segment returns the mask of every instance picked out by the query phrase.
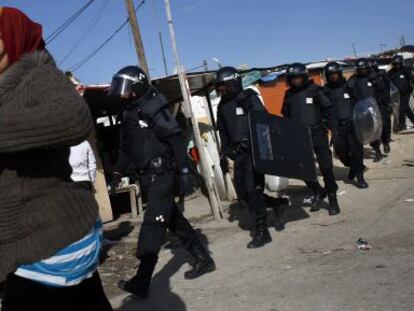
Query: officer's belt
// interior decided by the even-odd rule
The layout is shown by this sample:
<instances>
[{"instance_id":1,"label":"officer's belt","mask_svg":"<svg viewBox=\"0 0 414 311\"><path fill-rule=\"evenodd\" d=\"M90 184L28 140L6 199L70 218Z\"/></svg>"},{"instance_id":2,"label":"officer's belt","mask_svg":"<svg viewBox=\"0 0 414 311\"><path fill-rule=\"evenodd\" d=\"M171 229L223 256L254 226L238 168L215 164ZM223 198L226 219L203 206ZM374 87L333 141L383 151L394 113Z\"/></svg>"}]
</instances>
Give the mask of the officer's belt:
<instances>
[{"instance_id":1,"label":"officer's belt","mask_svg":"<svg viewBox=\"0 0 414 311\"><path fill-rule=\"evenodd\" d=\"M139 170L139 174L142 175L155 174L157 175L162 174L167 171L171 171L176 170L176 162L170 159L166 159L168 158L161 156L155 158L151 160L146 168L142 169Z\"/></svg>"}]
</instances>

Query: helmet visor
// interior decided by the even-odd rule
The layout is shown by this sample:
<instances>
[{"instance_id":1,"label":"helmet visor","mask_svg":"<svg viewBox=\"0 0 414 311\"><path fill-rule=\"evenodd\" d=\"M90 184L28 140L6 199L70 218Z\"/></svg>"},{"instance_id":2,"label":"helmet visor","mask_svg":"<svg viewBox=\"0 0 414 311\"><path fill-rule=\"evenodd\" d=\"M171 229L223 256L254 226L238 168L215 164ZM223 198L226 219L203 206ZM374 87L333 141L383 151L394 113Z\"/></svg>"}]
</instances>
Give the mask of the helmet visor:
<instances>
[{"instance_id":1,"label":"helmet visor","mask_svg":"<svg viewBox=\"0 0 414 311\"><path fill-rule=\"evenodd\" d=\"M118 97L123 96L129 94L133 92L132 86L135 82L133 78L126 75L115 75L112 80L111 86L109 91L108 94L110 96L116 96Z\"/></svg>"}]
</instances>

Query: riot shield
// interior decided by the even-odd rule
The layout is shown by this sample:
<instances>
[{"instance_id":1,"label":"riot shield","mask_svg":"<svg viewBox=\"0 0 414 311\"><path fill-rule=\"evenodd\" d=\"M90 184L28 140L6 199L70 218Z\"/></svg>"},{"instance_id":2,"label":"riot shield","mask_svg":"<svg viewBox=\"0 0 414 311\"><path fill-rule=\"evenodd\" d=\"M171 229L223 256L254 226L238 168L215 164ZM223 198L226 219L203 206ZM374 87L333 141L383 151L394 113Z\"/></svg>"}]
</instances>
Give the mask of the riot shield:
<instances>
[{"instance_id":1,"label":"riot shield","mask_svg":"<svg viewBox=\"0 0 414 311\"><path fill-rule=\"evenodd\" d=\"M253 111L249 111L249 120L253 160L255 169L258 173L309 181L316 180L316 170L312 143L309 130L305 127L290 120L271 115L265 112Z\"/></svg>"},{"instance_id":2,"label":"riot shield","mask_svg":"<svg viewBox=\"0 0 414 311\"><path fill-rule=\"evenodd\" d=\"M372 96L357 102L354 108L353 118L356 134L359 140L363 144L367 144L371 143L380 139L382 132L382 119L380 111L375 99Z\"/></svg>"},{"instance_id":3,"label":"riot shield","mask_svg":"<svg viewBox=\"0 0 414 311\"><path fill-rule=\"evenodd\" d=\"M399 129L399 118L400 98L400 93L398 88L391 82L390 83L390 94L392 111L393 119L393 131L398 133Z\"/></svg>"}]
</instances>

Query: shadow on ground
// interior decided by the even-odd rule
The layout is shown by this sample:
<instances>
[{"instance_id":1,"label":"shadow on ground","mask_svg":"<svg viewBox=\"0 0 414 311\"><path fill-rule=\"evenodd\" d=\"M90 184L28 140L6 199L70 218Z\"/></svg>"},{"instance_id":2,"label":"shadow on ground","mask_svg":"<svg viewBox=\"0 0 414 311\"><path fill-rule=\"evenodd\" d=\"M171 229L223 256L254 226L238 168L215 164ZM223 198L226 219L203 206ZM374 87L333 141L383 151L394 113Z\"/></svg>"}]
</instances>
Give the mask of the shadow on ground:
<instances>
[{"instance_id":1,"label":"shadow on ground","mask_svg":"<svg viewBox=\"0 0 414 311\"><path fill-rule=\"evenodd\" d=\"M268 227L273 228L277 231L281 231L285 229L285 225L290 222L293 222L308 218L310 217L303 207L304 205L303 201L307 197L311 195L307 188L304 186L289 186L288 190L283 193L285 195L290 197L290 206L285 207L282 217L278 215L277 206L275 210L273 207L277 205L277 198L266 194L266 201L268 209ZM253 225L249 216L248 207L246 203L235 202L229 206L229 214L228 221L232 223L234 222L238 222L238 226L243 230L250 230L252 235Z\"/></svg>"},{"instance_id":2,"label":"shadow on ground","mask_svg":"<svg viewBox=\"0 0 414 311\"><path fill-rule=\"evenodd\" d=\"M173 256L169 262L163 266L159 272L155 274L152 280L149 299L143 300L139 299L131 295L125 298L121 306L117 311L147 310L156 311L185 311L187 308L183 300L173 291L170 280L172 276L176 274L187 263L191 262L191 258L182 246L181 242L174 235L169 235L168 239L169 241L163 249L170 249L173 254ZM203 234L201 230L197 229L197 233L201 241L204 245L208 246L209 242L206 235Z\"/></svg>"},{"instance_id":3,"label":"shadow on ground","mask_svg":"<svg viewBox=\"0 0 414 311\"><path fill-rule=\"evenodd\" d=\"M109 243L104 244L101 251L100 260L100 264L104 263L107 258L108 260L109 256L108 254L112 247L123 238L126 237L134 230L135 226L128 221L125 221L121 223L115 229L109 230L104 232L104 237L105 241L108 241Z\"/></svg>"}]
</instances>

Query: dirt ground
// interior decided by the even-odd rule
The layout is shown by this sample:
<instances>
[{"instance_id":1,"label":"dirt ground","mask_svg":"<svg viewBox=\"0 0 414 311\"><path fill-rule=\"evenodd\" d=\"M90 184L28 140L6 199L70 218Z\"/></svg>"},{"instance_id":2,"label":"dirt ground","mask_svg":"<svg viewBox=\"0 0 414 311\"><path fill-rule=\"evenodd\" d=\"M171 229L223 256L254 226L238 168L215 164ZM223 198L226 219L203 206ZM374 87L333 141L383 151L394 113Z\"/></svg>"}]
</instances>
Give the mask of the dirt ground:
<instances>
[{"instance_id":1,"label":"dirt ground","mask_svg":"<svg viewBox=\"0 0 414 311\"><path fill-rule=\"evenodd\" d=\"M106 237L117 244L105 246L105 254L100 270L106 291L116 310L190 311L233 310L277 311L320 310L414 310L414 131L394 136L391 155L380 163L373 163L368 148L366 164L369 168L366 176L371 188L361 191L345 181L348 171L335 161L335 172L340 185L339 198L342 209L342 215L330 217L325 209L312 215L302 201L310 194L301 182L292 182L287 194L292 202L285 217L285 226L277 225L272 212L270 212L269 225L274 242L256 250L247 250L246 245L250 238L249 231L243 230L247 221L246 211L235 203L226 207L226 220L219 222L212 221L206 200L201 196L186 203L186 212L213 254L218 270L193 281L184 280L183 274L189 267L189 257L181 247L179 242L172 237L162 251L153 281L150 298L144 301L139 301L116 288L116 284L121 278L133 275L137 264L134 254L139 222L132 222L127 216L107 226ZM356 241L361 237L369 240L372 250L357 250Z\"/></svg>"}]
</instances>

